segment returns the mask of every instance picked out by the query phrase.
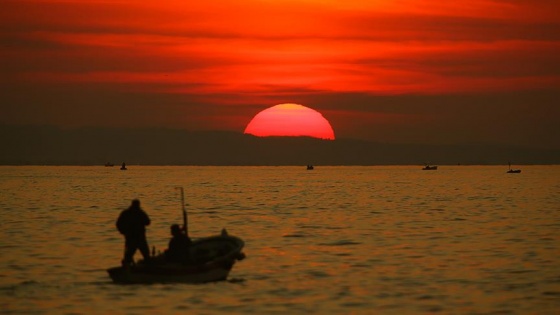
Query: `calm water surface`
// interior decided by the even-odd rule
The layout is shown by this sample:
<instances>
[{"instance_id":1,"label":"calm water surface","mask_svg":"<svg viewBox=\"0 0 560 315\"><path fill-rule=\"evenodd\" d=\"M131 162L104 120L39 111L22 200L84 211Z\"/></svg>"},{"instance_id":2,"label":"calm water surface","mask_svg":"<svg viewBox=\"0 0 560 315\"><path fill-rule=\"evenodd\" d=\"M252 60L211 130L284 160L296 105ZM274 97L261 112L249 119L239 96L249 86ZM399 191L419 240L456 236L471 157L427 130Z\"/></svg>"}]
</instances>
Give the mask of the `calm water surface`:
<instances>
[{"instance_id":1,"label":"calm water surface","mask_svg":"<svg viewBox=\"0 0 560 315\"><path fill-rule=\"evenodd\" d=\"M442 166L436 171L422 171L420 166L366 167L317 167L312 172L300 167L162 167L130 166L128 171L120 171L118 167L0 167L0 308L2 313L44 314L223 314L251 312L257 314L560 314L560 166L522 166L522 174L505 174L506 167L488 166ZM124 242L114 226L117 215L136 197L153 220L147 234L150 244L161 250L166 248L170 224L181 222L181 203L177 186L184 186L191 235L196 238L218 233L224 226L231 234L244 238L246 258L235 266L228 281L197 285L114 285L104 269L120 264Z\"/></svg>"}]
</instances>

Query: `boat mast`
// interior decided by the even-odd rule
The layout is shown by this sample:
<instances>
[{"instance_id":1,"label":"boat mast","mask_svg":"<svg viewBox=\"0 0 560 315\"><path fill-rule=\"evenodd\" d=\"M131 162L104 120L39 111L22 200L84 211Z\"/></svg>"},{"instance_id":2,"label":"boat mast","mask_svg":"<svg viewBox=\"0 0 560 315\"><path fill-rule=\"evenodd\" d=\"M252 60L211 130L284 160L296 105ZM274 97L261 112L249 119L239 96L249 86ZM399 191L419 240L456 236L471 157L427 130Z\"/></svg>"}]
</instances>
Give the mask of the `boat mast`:
<instances>
[{"instance_id":1,"label":"boat mast","mask_svg":"<svg viewBox=\"0 0 560 315\"><path fill-rule=\"evenodd\" d=\"M188 227L187 223L188 223L187 217L187 213L185 209L184 192L184 191L183 187L177 187L177 189L180 189L181 195L181 204L183 216L183 231L184 231L186 236L188 236Z\"/></svg>"}]
</instances>

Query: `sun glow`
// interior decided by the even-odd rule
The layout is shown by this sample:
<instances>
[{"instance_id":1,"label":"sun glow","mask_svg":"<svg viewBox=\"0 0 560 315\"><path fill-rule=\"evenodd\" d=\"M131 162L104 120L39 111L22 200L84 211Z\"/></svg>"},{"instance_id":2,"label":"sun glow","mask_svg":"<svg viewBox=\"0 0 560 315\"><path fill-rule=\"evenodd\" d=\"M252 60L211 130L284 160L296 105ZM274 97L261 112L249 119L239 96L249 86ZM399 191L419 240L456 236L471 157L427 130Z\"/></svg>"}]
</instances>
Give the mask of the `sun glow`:
<instances>
[{"instance_id":1,"label":"sun glow","mask_svg":"<svg viewBox=\"0 0 560 315\"><path fill-rule=\"evenodd\" d=\"M335 140L334 132L329 122L317 111L307 107L297 104L280 104L266 109L258 113L250 122L243 133L262 137L273 136L306 136L322 139Z\"/></svg>"}]
</instances>

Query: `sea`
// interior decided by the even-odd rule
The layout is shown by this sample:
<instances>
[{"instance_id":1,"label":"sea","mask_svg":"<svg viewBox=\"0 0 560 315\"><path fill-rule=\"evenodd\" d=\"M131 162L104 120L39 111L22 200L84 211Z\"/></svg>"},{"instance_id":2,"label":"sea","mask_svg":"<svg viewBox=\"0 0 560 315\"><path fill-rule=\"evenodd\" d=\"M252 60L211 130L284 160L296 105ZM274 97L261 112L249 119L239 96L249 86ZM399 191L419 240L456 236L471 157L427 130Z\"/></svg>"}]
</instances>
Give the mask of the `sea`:
<instances>
[{"instance_id":1,"label":"sea","mask_svg":"<svg viewBox=\"0 0 560 315\"><path fill-rule=\"evenodd\" d=\"M316 166L312 171L303 166L253 167L143 166L129 165L125 172L116 167L92 166L0 166L0 314L449 314L560 314L560 165L522 165L520 174L506 174L507 166L441 166L436 171L423 171L419 165L395 166ZM226 281L202 284L119 285L112 282L105 269L120 265L125 241L115 228L116 217L137 197L152 220L147 232L149 245L162 252L169 242L169 225L182 222L182 203L179 186L183 188L190 236L196 238L219 234L223 228L244 240L246 258L236 264Z\"/></svg>"}]
</instances>

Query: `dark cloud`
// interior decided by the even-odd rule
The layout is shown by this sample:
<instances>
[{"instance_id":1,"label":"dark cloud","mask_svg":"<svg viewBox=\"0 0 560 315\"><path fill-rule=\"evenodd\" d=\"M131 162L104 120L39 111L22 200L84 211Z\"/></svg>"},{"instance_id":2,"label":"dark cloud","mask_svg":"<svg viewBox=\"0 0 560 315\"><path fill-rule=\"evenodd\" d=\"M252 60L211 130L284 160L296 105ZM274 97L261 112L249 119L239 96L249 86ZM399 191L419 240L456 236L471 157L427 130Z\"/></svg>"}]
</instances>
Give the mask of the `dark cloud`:
<instances>
[{"instance_id":1,"label":"dark cloud","mask_svg":"<svg viewBox=\"0 0 560 315\"><path fill-rule=\"evenodd\" d=\"M560 125L557 117L560 117L560 91L544 90L540 91L517 91L487 94L410 95L380 95L343 93L300 97L301 102L309 105L323 113L331 122L338 137L352 138L361 137L383 142L408 142L449 144L478 143L505 143L547 148L560 148L557 140L560 136Z\"/></svg>"},{"instance_id":2,"label":"dark cloud","mask_svg":"<svg viewBox=\"0 0 560 315\"><path fill-rule=\"evenodd\" d=\"M505 18L473 17L457 15L453 16L404 13L389 13L365 12L358 13L354 16L342 16L339 22L342 26L347 28L347 35L340 35L341 38L349 39L395 41L470 41L475 42L521 40L540 41L551 40L555 41L560 39L560 21L522 21Z\"/></svg>"}]
</instances>

